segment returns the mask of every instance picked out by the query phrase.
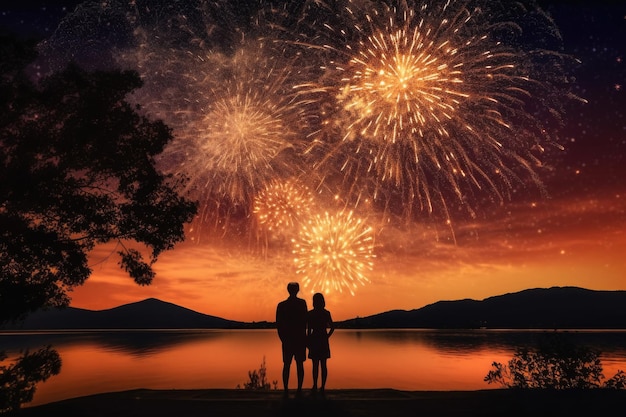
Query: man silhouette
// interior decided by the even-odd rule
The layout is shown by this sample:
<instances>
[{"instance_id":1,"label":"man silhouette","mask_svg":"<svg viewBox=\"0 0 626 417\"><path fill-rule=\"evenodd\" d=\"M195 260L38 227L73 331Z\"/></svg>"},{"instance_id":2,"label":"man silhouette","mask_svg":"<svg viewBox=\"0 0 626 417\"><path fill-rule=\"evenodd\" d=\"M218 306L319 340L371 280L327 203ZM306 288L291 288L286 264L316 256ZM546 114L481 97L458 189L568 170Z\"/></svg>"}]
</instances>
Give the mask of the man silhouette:
<instances>
[{"instance_id":1,"label":"man silhouette","mask_svg":"<svg viewBox=\"0 0 626 417\"><path fill-rule=\"evenodd\" d=\"M298 379L297 394L301 394L302 387L304 376L304 362L306 359L306 336L307 316L308 308L305 300L297 297L299 290L299 284L296 282L290 282L287 286L289 297L277 305L276 314L276 322L278 334L282 344L283 366L282 378L283 378L284 395L288 397L288 387L291 362L295 359Z\"/></svg>"}]
</instances>

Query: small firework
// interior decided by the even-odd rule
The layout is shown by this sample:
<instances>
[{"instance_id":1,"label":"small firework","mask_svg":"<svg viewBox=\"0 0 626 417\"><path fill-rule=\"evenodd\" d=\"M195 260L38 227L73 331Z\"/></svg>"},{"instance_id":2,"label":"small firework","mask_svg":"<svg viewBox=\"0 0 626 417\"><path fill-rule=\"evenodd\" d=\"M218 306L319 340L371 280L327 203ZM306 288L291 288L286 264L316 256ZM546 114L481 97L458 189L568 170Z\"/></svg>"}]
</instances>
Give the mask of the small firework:
<instances>
[{"instance_id":1,"label":"small firework","mask_svg":"<svg viewBox=\"0 0 626 417\"><path fill-rule=\"evenodd\" d=\"M304 287L310 288L311 292L321 292L328 293L334 291L342 292L346 288L353 296L359 285L364 285L370 281L366 274L373 269L374 248L373 229L366 225L363 219L358 218L350 211L331 215L327 213L315 216L307 223L303 225L297 239L293 239L294 247L293 251L297 273L301 275Z\"/></svg>"},{"instance_id":2,"label":"small firework","mask_svg":"<svg viewBox=\"0 0 626 417\"><path fill-rule=\"evenodd\" d=\"M288 234L299 226L304 220L309 218L313 201L313 195L307 187L294 180L289 180L285 181L275 180L268 185L255 197L253 211L260 225L267 230L273 233L283 235Z\"/></svg>"}]
</instances>

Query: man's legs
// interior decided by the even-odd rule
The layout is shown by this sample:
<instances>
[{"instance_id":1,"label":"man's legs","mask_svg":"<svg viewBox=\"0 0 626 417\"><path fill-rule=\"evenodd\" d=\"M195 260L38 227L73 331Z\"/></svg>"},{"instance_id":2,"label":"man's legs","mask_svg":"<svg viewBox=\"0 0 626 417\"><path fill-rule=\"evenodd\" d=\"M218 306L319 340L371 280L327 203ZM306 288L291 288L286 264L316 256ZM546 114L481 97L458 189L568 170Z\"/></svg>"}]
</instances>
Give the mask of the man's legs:
<instances>
[{"instance_id":1,"label":"man's legs","mask_svg":"<svg viewBox=\"0 0 626 417\"><path fill-rule=\"evenodd\" d=\"M296 361L297 371L298 386L297 389L300 394L302 388L304 377L304 361L298 360Z\"/></svg>"},{"instance_id":2,"label":"man's legs","mask_svg":"<svg viewBox=\"0 0 626 417\"><path fill-rule=\"evenodd\" d=\"M284 358L283 370L282 374L284 391L285 394L288 394L288 387L290 371L291 359L288 361Z\"/></svg>"}]
</instances>

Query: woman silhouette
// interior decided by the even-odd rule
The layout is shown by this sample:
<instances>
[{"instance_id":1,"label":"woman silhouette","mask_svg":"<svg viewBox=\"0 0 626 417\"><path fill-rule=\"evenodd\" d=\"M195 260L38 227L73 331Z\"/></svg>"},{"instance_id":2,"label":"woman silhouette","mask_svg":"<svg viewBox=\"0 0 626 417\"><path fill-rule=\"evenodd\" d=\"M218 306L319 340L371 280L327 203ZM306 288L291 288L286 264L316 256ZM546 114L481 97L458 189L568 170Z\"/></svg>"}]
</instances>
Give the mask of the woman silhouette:
<instances>
[{"instance_id":1,"label":"woman silhouette","mask_svg":"<svg viewBox=\"0 0 626 417\"><path fill-rule=\"evenodd\" d=\"M313 392L317 391L318 376L320 365L322 375L320 391L323 395L327 378L327 360L330 356L329 337L334 333L334 324L330 312L325 309L325 300L323 294L317 293L313 295L313 309L308 312L307 317L307 334L309 351L308 356L312 361Z\"/></svg>"}]
</instances>

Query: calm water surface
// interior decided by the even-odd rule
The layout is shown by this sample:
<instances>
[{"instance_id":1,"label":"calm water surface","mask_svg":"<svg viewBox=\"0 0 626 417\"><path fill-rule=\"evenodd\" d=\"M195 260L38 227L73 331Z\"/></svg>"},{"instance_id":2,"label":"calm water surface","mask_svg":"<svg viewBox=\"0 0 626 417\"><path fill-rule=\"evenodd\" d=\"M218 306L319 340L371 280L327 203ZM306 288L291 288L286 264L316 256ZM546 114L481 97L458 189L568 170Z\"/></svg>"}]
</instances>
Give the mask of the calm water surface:
<instances>
[{"instance_id":1,"label":"calm water surface","mask_svg":"<svg viewBox=\"0 0 626 417\"><path fill-rule=\"evenodd\" d=\"M248 380L248 371L258 369L264 359L269 381L276 381L281 388L281 348L275 330L148 330L144 331L105 331L0 333L0 346L13 360L24 350L34 350L50 345L60 353L63 362L61 373L38 385L32 405L97 393L141 388L170 389L234 388ZM494 362L507 362L518 346L535 344L546 332L536 331L468 330L464 331L415 330L337 330L331 339L331 355L327 388L391 388L405 390L467 390L500 388L482 381ZM612 377L618 369L626 370L626 331L577 331L568 333L576 342L600 350L605 376ZM308 360L305 365L305 387L311 387L311 364ZM295 365L290 379L295 383Z\"/></svg>"}]
</instances>

